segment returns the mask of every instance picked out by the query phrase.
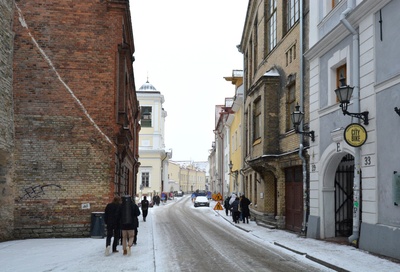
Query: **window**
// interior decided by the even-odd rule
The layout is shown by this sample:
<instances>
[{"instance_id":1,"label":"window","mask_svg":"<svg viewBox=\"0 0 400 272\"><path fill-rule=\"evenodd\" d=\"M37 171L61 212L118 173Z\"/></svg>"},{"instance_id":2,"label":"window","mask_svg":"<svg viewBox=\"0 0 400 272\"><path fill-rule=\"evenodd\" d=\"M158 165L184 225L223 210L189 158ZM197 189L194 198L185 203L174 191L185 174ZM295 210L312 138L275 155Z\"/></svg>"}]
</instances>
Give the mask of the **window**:
<instances>
[{"instance_id":1,"label":"window","mask_svg":"<svg viewBox=\"0 0 400 272\"><path fill-rule=\"evenodd\" d=\"M286 130L288 131L292 129L293 128L292 123L291 117L291 113L295 111L295 83L293 82L292 84L288 86L287 91L287 101L286 124Z\"/></svg>"},{"instance_id":2,"label":"window","mask_svg":"<svg viewBox=\"0 0 400 272\"><path fill-rule=\"evenodd\" d=\"M346 86L347 84L347 77L346 79L347 73L346 64L339 66L336 70L336 88L338 88L342 86ZM339 101L337 97L336 98L336 103L340 102Z\"/></svg>"},{"instance_id":3,"label":"window","mask_svg":"<svg viewBox=\"0 0 400 272\"><path fill-rule=\"evenodd\" d=\"M346 79L347 73L346 64L344 64L336 69L336 88L338 88L342 86L346 86L347 84L347 77Z\"/></svg>"},{"instance_id":4,"label":"window","mask_svg":"<svg viewBox=\"0 0 400 272\"><path fill-rule=\"evenodd\" d=\"M144 127L152 127L152 107L146 106L142 106L141 109L141 126Z\"/></svg>"},{"instance_id":5,"label":"window","mask_svg":"<svg viewBox=\"0 0 400 272\"><path fill-rule=\"evenodd\" d=\"M143 187L150 187L149 184L149 172L142 172L142 181L141 183Z\"/></svg>"},{"instance_id":6,"label":"window","mask_svg":"<svg viewBox=\"0 0 400 272\"><path fill-rule=\"evenodd\" d=\"M272 51L275 47L277 43L277 7L276 0L269 0L268 13L268 52Z\"/></svg>"},{"instance_id":7,"label":"window","mask_svg":"<svg viewBox=\"0 0 400 272\"><path fill-rule=\"evenodd\" d=\"M286 56L286 66L287 66L293 62L296 58L296 43L293 43L290 47L286 52L285 54Z\"/></svg>"},{"instance_id":8,"label":"window","mask_svg":"<svg viewBox=\"0 0 400 272\"><path fill-rule=\"evenodd\" d=\"M293 27L295 23L299 20L300 1L298 0L287 0L287 14L288 30L292 27Z\"/></svg>"},{"instance_id":9,"label":"window","mask_svg":"<svg viewBox=\"0 0 400 272\"><path fill-rule=\"evenodd\" d=\"M259 97L254 103L253 123L253 136L254 136L253 140L258 140L256 139L261 138L261 100Z\"/></svg>"}]
</instances>

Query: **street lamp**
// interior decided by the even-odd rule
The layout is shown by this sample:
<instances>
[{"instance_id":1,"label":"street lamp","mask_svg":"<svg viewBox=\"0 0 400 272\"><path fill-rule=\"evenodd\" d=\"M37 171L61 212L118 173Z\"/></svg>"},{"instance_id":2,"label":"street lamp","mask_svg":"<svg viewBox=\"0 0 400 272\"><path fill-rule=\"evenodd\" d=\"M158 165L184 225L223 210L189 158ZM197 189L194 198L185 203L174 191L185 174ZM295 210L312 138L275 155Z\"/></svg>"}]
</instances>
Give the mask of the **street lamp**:
<instances>
[{"instance_id":1,"label":"street lamp","mask_svg":"<svg viewBox=\"0 0 400 272\"><path fill-rule=\"evenodd\" d=\"M234 175L235 178L238 174L238 171L237 170L233 171L232 172L233 164L231 160L229 164L230 165L228 165L230 170L230 174Z\"/></svg>"},{"instance_id":2,"label":"street lamp","mask_svg":"<svg viewBox=\"0 0 400 272\"><path fill-rule=\"evenodd\" d=\"M230 169L230 175L232 175L234 179L233 182L234 180L234 190L236 190L238 186L238 178L237 180L238 174L238 170L232 171L233 165L232 161L230 161L229 165L228 165Z\"/></svg>"},{"instance_id":3,"label":"street lamp","mask_svg":"<svg viewBox=\"0 0 400 272\"><path fill-rule=\"evenodd\" d=\"M305 135L306 136L311 137L311 139L314 143L315 139L315 135L314 131L301 131L300 132L299 127L302 122L304 117L304 113L300 111L300 106L297 104L295 107L295 111L291 113L292 121L296 133Z\"/></svg>"},{"instance_id":4,"label":"street lamp","mask_svg":"<svg viewBox=\"0 0 400 272\"><path fill-rule=\"evenodd\" d=\"M343 114L358 118L363 120L365 125L369 124L368 116L369 112L365 111L360 113L351 113L347 111L348 105L350 102L354 87L348 86L350 85L345 85L344 82L345 78L340 80L342 86L335 90L336 95L340 103L340 106L342 109Z\"/></svg>"}]
</instances>

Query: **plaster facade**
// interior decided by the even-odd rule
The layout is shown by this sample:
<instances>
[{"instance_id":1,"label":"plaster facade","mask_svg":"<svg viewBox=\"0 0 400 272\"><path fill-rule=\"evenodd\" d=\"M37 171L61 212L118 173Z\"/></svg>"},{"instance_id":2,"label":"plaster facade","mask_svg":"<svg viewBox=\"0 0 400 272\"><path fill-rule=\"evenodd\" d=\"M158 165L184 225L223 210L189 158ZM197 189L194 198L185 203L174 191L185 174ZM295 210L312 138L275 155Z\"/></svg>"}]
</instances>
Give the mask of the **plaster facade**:
<instances>
[{"instance_id":1,"label":"plaster facade","mask_svg":"<svg viewBox=\"0 0 400 272\"><path fill-rule=\"evenodd\" d=\"M317 23L310 26L312 32L317 34L310 39L311 49L305 54L310 63L310 108L311 128L316 131L318 141L310 148L310 212L307 236L316 238L347 237L351 243L367 251L399 259L400 224L399 209L396 203L398 160L399 149L397 143L399 115L394 109L400 105L400 97L398 92L400 68L395 58L400 41L396 33L399 20L397 15L400 8L398 1L350 1L342 1L336 6L326 11L327 2L321 1L311 7L310 12L311 21ZM347 69L345 76L348 85L355 87L348 111L354 113L368 111L368 123L363 120L343 114L335 97L337 69L346 65ZM351 123L356 123L364 126L367 132L366 142L359 147L350 146L342 131ZM341 218L342 213L334 208L340 195L338 185L344 180L351 188L345 193L351 196L343 205L348 207L348 212ZM345 164L354 172L347 178L341 175Z\"/></svg>"}]
</instances>

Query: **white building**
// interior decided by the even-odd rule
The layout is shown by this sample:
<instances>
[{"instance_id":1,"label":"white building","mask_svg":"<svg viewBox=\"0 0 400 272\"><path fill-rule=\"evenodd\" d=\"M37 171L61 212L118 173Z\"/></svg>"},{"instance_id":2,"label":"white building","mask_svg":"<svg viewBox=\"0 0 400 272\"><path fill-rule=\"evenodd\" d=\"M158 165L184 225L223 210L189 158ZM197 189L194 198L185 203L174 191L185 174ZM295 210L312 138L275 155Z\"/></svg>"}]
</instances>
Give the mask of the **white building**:
<instances>
[{"instance_id":1,"label":"white building","mask_svg":"<svg viewBox=\"0 0 400 272\"><path fill-rule=\"evenodd\" d=\"M308 223L307 236L321 239L345 237L352 243L367 251L400 259L400 179L398 174L400 170L399 160L400 156L400 112L394 110L400 107L400 75L399 52L400 41L398 27L400 23L400 1L396 0L369 1L355 0L339 1L324 0L312 2L310 6L310 50L305 54L310 63L310 129L315 131L316 139L309 151L310 157L310 213ZM344 104L340 105L335 92L339 87L349 85L354 88L352 96L349 100L347 112Z\"/></svg>"},{"instance_id":2,"label":"white building","mask_svg":"<svg viewBox=\"0 0 400 272\"><path fill-rule=\"evenodd\" d=\"M151 199L154 195L159 194L164 191L168 191L168 161L172 155L171 151L166 152L164 139L165 133L165 119L168 113L163 109L164 97L160 92L156 90L154 86L147 81L146 83L141 86L137 92L137 97L140 103L141 115L141 129L139 135L139 159L140 165L138 175L138 186L137 191L141 195L147 195Z\"/></svg>"}]
</instances>

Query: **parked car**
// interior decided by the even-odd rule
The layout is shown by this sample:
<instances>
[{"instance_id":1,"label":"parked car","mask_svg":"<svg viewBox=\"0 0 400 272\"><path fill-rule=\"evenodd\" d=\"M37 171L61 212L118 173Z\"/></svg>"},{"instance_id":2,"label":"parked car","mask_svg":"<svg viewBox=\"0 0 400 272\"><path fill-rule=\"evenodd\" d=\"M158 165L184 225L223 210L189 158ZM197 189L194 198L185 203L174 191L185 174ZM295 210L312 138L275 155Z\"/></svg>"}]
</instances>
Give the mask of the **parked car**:
<instances>
[{"instance_id":1,"label":"parked car","mask_svg":"<svg viewBox=\"0 0 400 272\"><path fill-rule=\"evenodd\" d=\"M198 207L203 206L209 207L210 205L208 198L205 196L197 196L194 201L194 207Z\"/></svg>"}]
</instances>

